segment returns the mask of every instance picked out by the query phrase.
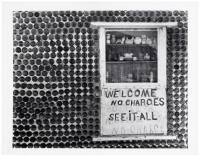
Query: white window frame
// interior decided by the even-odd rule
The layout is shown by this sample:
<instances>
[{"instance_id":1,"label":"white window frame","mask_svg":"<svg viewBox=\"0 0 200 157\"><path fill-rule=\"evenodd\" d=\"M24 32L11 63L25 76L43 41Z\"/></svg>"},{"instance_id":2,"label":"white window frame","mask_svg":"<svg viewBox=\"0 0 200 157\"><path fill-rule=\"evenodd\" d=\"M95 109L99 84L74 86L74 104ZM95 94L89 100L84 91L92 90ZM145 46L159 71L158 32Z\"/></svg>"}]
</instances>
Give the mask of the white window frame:
<instances>
[{"instance_id":1,"label":"white window frame","mask_svg":"<svg viewBox=\"0 0 200 157\"><path fill-rule=\"evenodd\" d=\"M142 22L138 23L133 23L125 22L127 23L119 22L92 22L91 25L93 28L97 28L99 31L99 41L100 59L99 63L100 67L100 82L101 88L117 87L124 88L128 88L131 86L137 86L137 88L142 88L144 87L149 88L164 87L166 88L167 79L166 78L166 69L167 39L166 41L167 35L166 28L168 27L172 27L177 26L177 22L157 23L146 23ZM148 28L153 29L157 29L157 82L153 83L149 82L125 83L110 83L106 82L106 56L105 58L106 52L106 30L109 29L127 29L134 30L135 28L139 28L143 29ZM134 135L126 136L128 135L122 136L110 136L112 137L106 136L107 137L100 135L102 136L92 139L95 141L99 141L120 140L131 140L158 139L176 139L176 136L171 136L163 135L161 136L153 135L147 136L149 135Z\"/></svg>"},{"instance_id":2,"label":"white window frame","mask_svg":"<svg viewBox=\"0 0 200 157\"><path fill-rule=\"evenodd\" d=\"M162 23L128 23L116 22L112 23L112 22L107 23L103 22L93 22L90 24L94 27L99 29L99 39L100 59L99 63L100 67L100 78L101 86L102 88L106 87L112 87L114 86L127 88L134 85L134 86L141 87L153 87L166 86L166 27L172 27L177 25L177 23L176 22ZM138 28L145 29L143 28L157 29L157 79L158 77L157 82L150 83L148 82L141 82L134 83L136 82L128 83L110 83L106 82L106 56L105 58L106 52L106 41L105 36L107 29L125 29L123 28L132 30Z\"/></svg>"}]
</instances>

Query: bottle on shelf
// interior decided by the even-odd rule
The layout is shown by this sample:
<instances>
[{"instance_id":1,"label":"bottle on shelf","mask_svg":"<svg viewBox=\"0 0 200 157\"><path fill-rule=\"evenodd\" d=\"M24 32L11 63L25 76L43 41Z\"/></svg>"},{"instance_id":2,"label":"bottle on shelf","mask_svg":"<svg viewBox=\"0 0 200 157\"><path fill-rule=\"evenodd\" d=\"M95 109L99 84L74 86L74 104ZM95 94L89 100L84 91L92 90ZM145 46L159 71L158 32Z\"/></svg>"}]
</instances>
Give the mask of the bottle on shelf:
<instances>
[{"instance_id":1,"label":"bottle on shelf","mask_svg":"<svg viewBox=\"0 0 200 157\"><path fill-rule=\"evenodd\" d=\"M152 39L148 37L147 38L146 43L150 46L152 46Z\"/></svg>"},{"instance_id":2,"label":"bottle on shelf","mask_svg":"<svg viewBox=\"0 0 200 157\"><path fill-rule=\"evenodd\" d=\"M112 60L115 61L119 61L119 54L115 52L114 52Z\"/></svg>"},{"instance_id":3,"label":"bottle on shelf","mask_svg":"<svg viewBox=\"0 0 200 157\"><path fill-rule=\"evenodd\" d=\"M110 44L110 40L111 36L110 34L106 34L106 43L109 44Z\"/></svg>"},{"instance_id":4,"label":"bottle on shelf","mask_svg":"<svg viewBox=\"0 0 200 157\"><path fill-rule=\"evenodd\" d=\"M155 48L157 47L157 43L156 38L153 38L152 41L152 47Z\"/></svg>"},{"instance_id":5,"label":"bottle on shelf","mask_svg":"<svg viewBox=\"0 0 200 157\"><path fill-rule=\"evenodd\" d=\"M111 61L112 59L112 54L110 49L106 49L106 59L107 61Z\"/></svg>"},{"instance_id":6,"label":"bottle on shelf","mask_svg":"<svg viewBox=\"0 0 200 157\"><path fill-rule=\"evenodd\" d=\"M123 82L124 80L123 69L120 65L120 81Z\"/></svg>"},{"instance_id":7,"label":"bottle on shelf","mask_svg":"<svg viewBox=\"0 0 200 157\"><path fill-rule=\"evenodd\" d=\"M124 44L125 42L125 36L123 37L122 38L121 44Z\"/></svg>"},{"instance_id":8,"label":"bottle on shelf","mask_svg":"<svg viewBox=\"0 0 200 157\"><path fill-rule=\"evenodd\" d=\"M132 82L133 80L133 74L131 73L129 73L127 77L127 82Z\"/></svg>"},{"instance_id":9,"label":"bottle on shelf","mask_svg":"<svg viewBox=\"0 0 200 157\"><path fill-rule=\"evenodd\" d=\"M137 57L135 53L134 52L132 53L133 61L136 61L137 59Z\"/></svg>"},{"instance_id":10,"label":"bottle on shelf","mask_svg":"<svg viewBox=\"0 0 200 157\"><path fill-rule=\"evenodd\" d=\"M141 72L139 74L139 80L137 81L142 82L143 82L144 78L144 74L145 73Z\"/></svg>"},{"instance_id":11,"label":"bottle on shelf","mask_svg":"<svg viewBox=\"0 0 200 157\"><path fill-rule=\"evenodd\" d=\"M150 79L149 77L151 83L152 81L153 83L153 76L154 78L153 73L151 70L150 75Z\"/></svg>"},{"instance_id":12,"label":"bottle on shelf","mask_svg":"<svg viewBox=\"0 0 200 157\"><path fill-rule=\"evenodd\" d=\"M144 60L150 60L150 56L147 52L144 56Z\"/></svg>"},{"instance_id":13,"label":"bottle on shelf","mask_svg":"<svg viewBox=\"0 0 200 157\"><path fill-rule=\"evenodd\" d=\"M147 37L144 33L142 36L141 34L141 41L142 39L141 43L143 44L146 44Z\"/></svg>"},{"instance_id":14,"label":"bottle on shelf","mask_svg":"<svg viewBox=\"0 0 200 157\"><path fill-rule=\"evenodd\" d=\"M109 82L109 74L107 70L106 75L106 82Z\"/></svg>"}]
</instances>

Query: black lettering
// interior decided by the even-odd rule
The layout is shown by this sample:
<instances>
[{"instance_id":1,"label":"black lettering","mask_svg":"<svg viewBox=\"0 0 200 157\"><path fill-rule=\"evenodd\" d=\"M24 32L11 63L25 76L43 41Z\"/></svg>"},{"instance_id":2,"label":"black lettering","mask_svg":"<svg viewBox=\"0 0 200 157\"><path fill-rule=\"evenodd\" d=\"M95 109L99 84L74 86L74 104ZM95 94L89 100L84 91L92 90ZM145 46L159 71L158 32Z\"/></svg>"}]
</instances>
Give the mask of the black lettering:
<instances>
[{"instance_id":1,"label":"black lettering","mask_svg":"<svg viewBox=\"0 0 200 157\"><path fill-rule=\"evenodd\" d=\"M154 112L152 112L152 120L156 120L158 119L154 116Z\"/></svg>"},{"instance_id":2,"label":"black lettering","mask_svg":"<svg viewBox=\"0 0 200 157\"><path fill-rule=\"evenodd\" d=\"M145 105L145 99L141 99L141 106Z\"/></svg>"},{"instance_id":3,"label":"black lettering","mask_svg":"<svg viewBox=\"0 0 200 157\"><path fill-rule=\"evenodd\" d=\"M132 90L128 90L128 94L127 92L128 96L128 97L132 97L133 95L133 94Z\"/></svg>"},{"instance_id":4,"label":"black lettering","mask_svg":"<svg viewBox=\"0 0 200 157\"><path fill-rule=\"evenodd\" d=\"M158 98L154 98L154 106L158 106L159 105L157 101L158 101Z\"/></svg>"},{"instance_id":5,"label":"black lettering","mask_svg":"<svg viewBox=\"0 0 200 157\"><path fill-rule=\"evenodd\" d=\"M130 100L126 100L126 103L125 103L128 107L130 104Z\"/></svg>"},{"instance_id":6,"label":"black lettering","mask_svg":"<svg viewBox=\"0 0 200 157\"><path fill-rule=\"evenodd\" d=\"M121 121L126 121L125 117L126 113L122 113L121 116Z\"/></svg>"},{"instance_id":7,"label":"black lettering","mask_svg":"<svg viewBox=\"0 0 200 157\"><path fill-rule=\"evenodd\" d=\"M142 119L145 120L145 117L143 113L141 113L140 118L141 121Z\"/></svg>"},{"instance_id":8,"label":"black lettering","mask_svg":"<svg viewBox=\"0 0 200 157\"><path fill-rule=\"evenodd\" d=\"M134 106L135 104L135 100L131 100L131 106Z\"/></svg>"},{"instance_id":9,"label":"black lettering","mask_svg":"<svg viewBox=\"0 0 200 157\"><path fill-rule=\"evenodd\" d=\"M126 94L125 96L123 89L122 91L122 97L126 97Z\"/></svg>"},{"instance_id":10,"label":"black lettering","mask_svg":"<svg viewBox=\"0 0 200 157\"><path fill-rule=\"evenodd\" d=\"M147 99L147 105L152 105L152 99Z\"/></svg>"},{"instance_id":11,"label":"black lettering","mask_svg":"<svg viewBox=\"0 0 200 157\"><path fill-rule=\"evenodd\" d=\"M114 114L110 114L109 119L110 121L114 121L113 120L114 116L113 118Z\"/></svg>"},{"instance_id":12,"label":"black lettering","mask_svg":"<svg viewBox=\"0 0 200 157\"><path fill-rule=\"evenodd\" d=\"M139 106L140 106L139 100L136 100L136 105Z\"/></svg>"},{"instance_id":13,"label":"black lettering","mask_svg":"<svg viewBox=\"0 0 200 157\"><path fill-rule=\"evenodd\" d=\"M131 120L131 110L129 110L129 120Z\"/></svg>"},{"instance_id":14,"label":"black lettering","mask_svg":"<svg viewBox=\"0 0 200 157\"><path fill-rule=\"evenodd\" d=\"M149 119L148 114L146 111L146 120L150 120L152 119Z\"/></svg>"},{"instance_id":15,"label":"black lettering","mask_svg":"<svg viewBox=\"0 0 200 157\"><path fill-rule=\"evenodd\" d=\"M116 113L115 116L115 121L119 121L119 113Z\"/></svg>"},{"instance_id":16,"label":"black lettering","mask_svg":"<svg viewBox=\"0 0 200 157\"><path fill-rule=\"evenodd\" d=\"M156 93L155 93L157 89L151 89L151 97L156 97Z\"/></svg>"},{"instance_id":17,"label":"black lettering","mask_svg":"<svg viewBox=\"0 0 200 157\"><path fill-rule=\"evenodd\" d=\"M118 105L122 105L123 101L122 100L118 100Z\"/></svg>"},{"instance_id":18,"label":"black lettering","mask_svg":"<svg viewBox=\"0 0 200 157\"><path fill-rule=\"evenodd\" d=\"M107 98L112 97L113 97L113 93L115 92L111 91L105 91L105 94Z\"/></svg>"},{"instance_id":19,"label":"black lettering","mask_svg":"<svg viewBox=\"0 0 200 157\"><path fill-rule=\"evenodd\" d=\"M136 89L138 90L135 90L135 95L137 98L140 94L140 90Z\"/></svg>"},{"instance_id":20,"label":"black lettering","mask_svg":"<svg viewBox=\"0 0 200 157\"><path fill-rule=\"evenodd\" d=\"M133 118L134 122L136 120L136 116L137 112L133 112L133 116L134 120Z\"/></svg>"},{"instance_id":21,"label":"black lettering","mask_svg":"<svg viewBox=\"0 0 200 157\"><path fill-rule=\"evenodd\" d=\"M118 92L120 91L116 90L114 92L114 96L115 98L118 97Z\"/></svg>"},{"instance_id":22,"label":"black lettering","mask_svg":"<svg viewBox=\"0 0 200 157\"><path fill-rule=\"evenodd\" d=\"M164 104L164 98L160 98L159 100L160 102L160 106L163 106Z\"/></svg>"},{"instance_id":23,"label":"black lettering","mask_svg":"<svg viewBox=\"0 0 200 157\"><path fill-rule=\"evenodd\" d=\"M131 110L129 110L129 120L132 120L132 116L133 114L133 119L135 122L137 112L131 112Z\"/></svg>"},{"instance_id":24,"label":"black lettering","mask_svg":"<svg viewBox=\"0 0 200 157\"><path fill-rule=\"evenodd\" d=\"M147 97L148 96L149 97L150 96L149 93L148 89L146 90L143 89L141 95L141 97Z\"/></svg>"},{"instance_id":25,"label":"black lettering","mask_svg":"<svg viewBox=\"0 0 200 157\"><path fill-rule=\"evenodd\" d=\"M117 101L116 100L112 100L111 105L111 106L116 104Z\"/></svg>"}]
</instances>

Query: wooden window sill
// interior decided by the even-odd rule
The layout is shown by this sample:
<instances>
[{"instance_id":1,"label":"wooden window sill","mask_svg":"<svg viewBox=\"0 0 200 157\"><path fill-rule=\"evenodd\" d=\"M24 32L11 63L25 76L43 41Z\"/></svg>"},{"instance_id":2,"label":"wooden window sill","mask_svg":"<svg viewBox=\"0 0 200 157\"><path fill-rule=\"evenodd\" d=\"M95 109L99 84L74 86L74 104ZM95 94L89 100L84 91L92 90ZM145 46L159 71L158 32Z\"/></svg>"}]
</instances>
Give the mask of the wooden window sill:
<instances>
[{"instance_id":1,"label":"wooden window sill","mask_svg":"<svg viewBox=\"0 0 200 157\"><path fill-rule=\"evenodd\" d=\"M93 138L93 141L124 141L128 140L126 141L135 140L174 140L178 137L174 136L160 135L154 136L156 135L145 135L147 136L143 135L133 135L131 136L123 136L125 137L121 136L102 136L95 138Z\"/></svg>"}]
</instances>

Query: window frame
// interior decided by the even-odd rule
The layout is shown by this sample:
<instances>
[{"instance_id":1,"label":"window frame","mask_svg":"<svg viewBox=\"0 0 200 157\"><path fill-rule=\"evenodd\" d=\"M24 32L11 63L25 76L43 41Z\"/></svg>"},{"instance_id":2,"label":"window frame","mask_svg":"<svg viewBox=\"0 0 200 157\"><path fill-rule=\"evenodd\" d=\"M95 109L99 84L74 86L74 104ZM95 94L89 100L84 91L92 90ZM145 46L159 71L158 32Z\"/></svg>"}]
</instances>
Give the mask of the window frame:
<instances>
[{"instance_id":1,"label":"window frame","mask_svg":"<svg viewBox=\"0 0 200 157\"><path fill-rule=\"evenodd\" d=\"M138 23L124 22L91 22L91 27L99 30L99 47L100 53L99 57L100 57L99 63L100 67L100 77L101 87L111 87L115 86L120 87L129 87L135 85L133 86L142 87L149 87L162 86L166 86L166 54L167 52L166 47L167 49L166 36L167 36L166 27L173 27L177 25L177 22L155 23L148 23L142 22ZM158 40L157 47L157 76L157 82L149 83L150 82L134 83L136 82L130 83L107 83L106 80L106 56L105 58L106 52L106 36L105 38L106 33L106 29L114 29L112 28L119 29L124 29L122 28L129 29L141 28L143 29L148 28L152 28L157 29L157 42Z\"/></svg>"},{"instance_id":2,"label":"window frame","mask_svg":"<svg viewBox=\"0 0 200 157\"><path fill-rule=\"evenodd\" d=\"M112 25L108 25L104 27L100 27L99 30L99 38L100 58L100 62L99 60L100 68L100 74L101 86L104 87L113 87L115 86L120 87L124 87L124 88L132 86L143 87L167 86L166 85L166 26L162 26L158 27L155 25L150 25L148 26L141 23L139 24L141 25L133 25L132 27L129 25L124 25L123 23L119 24L116 23ZM140 28L144 29L145 28L156 28L157 30L157 42L158 40L157 47L157 82L141 82L134 83L136 82L128 83L110 83L106 82L106 37L105 37L107 29L109 29L110 28L115 28L119 29L124 28L129 29Z\"/></svg>"},{"instance_id":3,"label":"window frame","mask_svg":"<svg viewBox=\"0 0 200 157\"><path fill-rule=\"evenodd\" d=\"M107 32L113 32L111 31L115 32L120 31L118 32L128 31L132 32L137 31L156 31L157 35L157 47L158 45L158 41L159 43L158 36L158 29L153 28L155 30L151 30L152 28L138 28L140 29L136 28L106 28L105 31L105 37ZM157 81L155 82L125 82L113 83L113 84L109 82L105 82L106 86L108 85L106 84L111 84L113 86L118 85L116 86L121 86L121 84L128 84L128 87L130 87L130 85L143 85L145 83L149 83L147 84L151 83L155 85L159 84L158 83L158 58L157 56L156 63L156 69L157 67L156 71L157 75L156 78L157 76ZM106 75L107 70L106 72L106 68L107 64L106 59L104 57L103 59L102 58L102 63L105 62L105 73ZM106 47L105 50L105 56L107 52L106 51ZM157 55L158 53L158 46L157 48ZM132 61L135 62L141 62L139 61ZM104 61L104 59L103 61L104 58L106 60ZM106 41L105 44L106 46ZM124 88L124 85L123 86Z\"/></svg>"},{"instance_id":4,"label":"window frame","mask_svg":"<svg viewBox=\"0 0 200 157\"><path fill-rule=\"evenodd\" d=\"M177 22L157 23L142 23L144 22L136 23L132 23L126 22L128 23L120 22L92 22L91 24L92 28L98 29L99 35L99 54L100 60L99 58L100 72L100 83L101 89L114 88L128 88L132 86L133 87L134 86L138 88L166 88L167 80L166 68L167 52L167 27L172 27L177 26ZM139 82L123 83L107 83L106 80L106 30L109 29L114 29L112 28L118 29L127 28L125 29L143 28L141 29L148 28L152 28L157 29L157 78L157 82L145 82L137 83ZM95 141L101 141L118 140L133 139L131 140L138 139L174 139L177 137L173 136L168 136L167 134L161 135L128 135L119 135L111 136L105 135L100 131L101 132L99 137L92 139ZM102 123L100 122L101 127L100 128L102 131ZM101 120L102 122L102 118L101 116Z\"/></svg>"}]
</instances>

